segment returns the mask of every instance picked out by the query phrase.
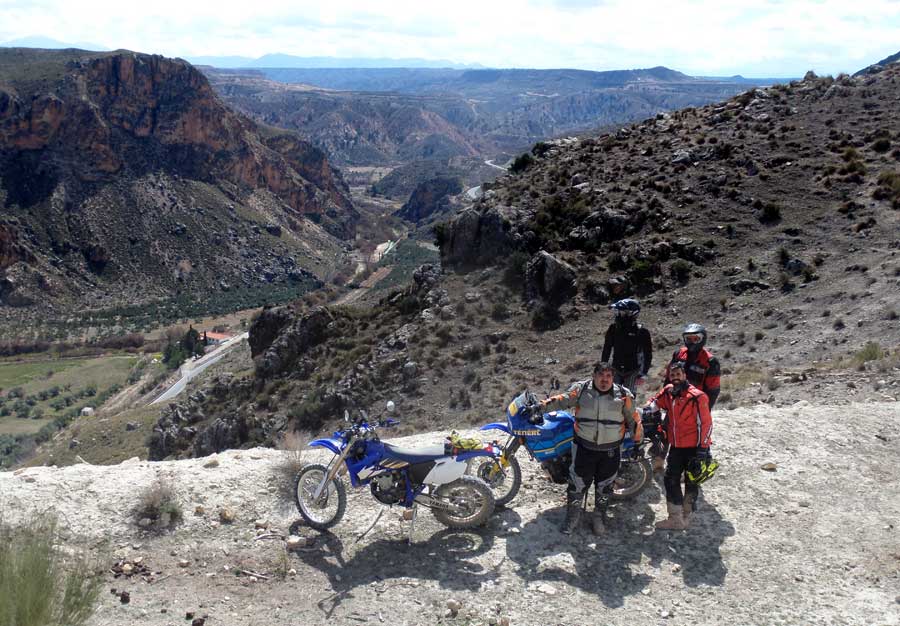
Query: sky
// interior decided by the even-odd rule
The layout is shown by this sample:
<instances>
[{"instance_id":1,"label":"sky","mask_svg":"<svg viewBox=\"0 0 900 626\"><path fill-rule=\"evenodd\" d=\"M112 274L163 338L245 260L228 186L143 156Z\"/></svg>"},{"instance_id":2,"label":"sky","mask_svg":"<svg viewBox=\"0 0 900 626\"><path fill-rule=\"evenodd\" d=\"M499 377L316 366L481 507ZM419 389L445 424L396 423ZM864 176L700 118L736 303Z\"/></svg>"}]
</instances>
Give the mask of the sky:
<instances>
[{"instance_id":1,"label":"sky","mask_svg":"<svg viewBox=\"0 0 900 626\"><path fill-rule=\"evenodd\" d=\"M266 0L234 2L227 0L159 0L138 4L106 0L0 0L0 42L38 35L68 42L91 42L110 49L122 48L179 57L216 55L258 57L271 52L305 56L372 57L441 59L497 67L572 68L603 70L665 66L693 75L713 76L782 77L802 76L810 68L820 74L850 73L900 50L900 0L514 0L458 0L436 3L419 0Z\"/></svg>"}]
</instances>

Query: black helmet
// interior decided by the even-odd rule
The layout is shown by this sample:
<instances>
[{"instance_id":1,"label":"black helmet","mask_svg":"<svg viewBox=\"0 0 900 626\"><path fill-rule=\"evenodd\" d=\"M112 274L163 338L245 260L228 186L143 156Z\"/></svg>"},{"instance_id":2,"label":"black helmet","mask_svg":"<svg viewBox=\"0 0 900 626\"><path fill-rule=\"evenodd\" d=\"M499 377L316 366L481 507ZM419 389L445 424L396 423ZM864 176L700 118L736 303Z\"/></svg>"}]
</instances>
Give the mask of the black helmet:
<instances>
[{"instance_id":1,"label":"black helmet","mask_svg":"<svg viewBox=\"0 0 900 626\"><path fill-rule=\"evenodd\" d=\"M640 312L641 308L638 302L633 299L630 298L617 301L608 307L613 310L617 318L632 319L636 318Z\"/></svg>"},{"instance_id":2,"label":"black helmet","mask_svg":"<svg viewBox=\"0 0 900 626\"><path fill-rule=\"evenodd\" d=\"M682 336L684 344L690 353L697 353L705 346L707 339L707 331L703 325L695 323L690 323L682 330Z\"/></svg>"}]
</instances>

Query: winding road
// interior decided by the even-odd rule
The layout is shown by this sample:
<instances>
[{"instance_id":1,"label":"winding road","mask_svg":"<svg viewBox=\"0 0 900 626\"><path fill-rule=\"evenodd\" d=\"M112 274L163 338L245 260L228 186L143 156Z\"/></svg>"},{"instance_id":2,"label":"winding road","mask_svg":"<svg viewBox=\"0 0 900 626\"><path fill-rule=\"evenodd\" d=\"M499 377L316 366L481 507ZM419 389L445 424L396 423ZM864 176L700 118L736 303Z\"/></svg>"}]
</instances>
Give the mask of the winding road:
<instances>
[{"instance_id":1,"label":"winding road","mask_svg":"<svg viewBox=\"0 0 900 626\"><path fill-rule=\"evenodd\" d=\"M230 351L241 342L248 339L250 332L245 332L229 339L212 351L195 361L189 361L182 365L179 371L181 377L163 393L149 404L153 405L166 401L178 396L192 379L217 362Z\"/></svg>"}]
</instances>

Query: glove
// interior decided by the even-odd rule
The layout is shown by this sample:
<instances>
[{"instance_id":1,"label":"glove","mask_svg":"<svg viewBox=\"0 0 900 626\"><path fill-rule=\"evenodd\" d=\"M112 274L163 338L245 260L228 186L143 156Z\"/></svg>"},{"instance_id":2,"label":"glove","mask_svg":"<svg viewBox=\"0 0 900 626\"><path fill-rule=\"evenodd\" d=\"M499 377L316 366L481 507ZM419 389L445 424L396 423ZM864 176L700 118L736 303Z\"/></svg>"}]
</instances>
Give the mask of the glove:
<instances>
[{"instance_id":1,"label":"glove","mask_svg":"<svg viewBox=\"0 0 900 626\"><path fill-rule=\"evenodd\" d=\"M707 460L712 458L709 447L698 447L695 451L696 458L703 460Z\"/></svg>"}]
</instances>

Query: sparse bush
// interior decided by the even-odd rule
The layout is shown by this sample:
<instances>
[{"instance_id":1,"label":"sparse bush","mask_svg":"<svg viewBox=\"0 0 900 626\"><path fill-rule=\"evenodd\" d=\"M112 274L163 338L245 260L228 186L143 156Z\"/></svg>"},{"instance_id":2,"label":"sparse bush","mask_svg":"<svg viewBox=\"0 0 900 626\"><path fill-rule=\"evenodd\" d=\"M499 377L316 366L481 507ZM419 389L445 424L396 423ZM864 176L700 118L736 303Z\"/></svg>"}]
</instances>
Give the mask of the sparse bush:
<instances>
[{"instance_id":1,"label":"sparse bush","mask_svg":"<svg viewBox=\"0 0 900 626\"><path fill-rule=\"evenodd\" d=\"M764 205L759 216L759 221L763 223L773 223L779 221L781 218L781 209L777 204L769 202Z\"/></svg>"},{"instance_id":2,"label":"sparse bush","mask_svg":"<svg viewBox=\"0 0 900 626\"><path fill-rule=\"evenodd\" d=\"M143 529L161 531L167 530L182 520L183 516L181 506L177 500L174 490L171 485L161 479L157 480L146 487L138 496L138 502L133 510L133 517L136 524Z\"/></svg>"},{"instance_id":3,"label":"sparse bush","mask_svg":"<svg viewBox=\"0 0 900 626\"><path fill-rule=\"evenodd\" d=\"M878 186L873 193L873 197L877 200L890 200L893 208L900 209L900 173L889 171L881 173L878 178Z\"/></svg>"},{"instance_id":4,"label":"sparse bush","mask_svg":"<svg viewBox=\"0 0 900 626\"><path fill-rule=\"evenodd\" d=\"M283 453L280 459L273 464L272 469L278 491L285 502L292 503L294 499L295 478L304 464L301 454L312 437L308 433L290 430L283 433L277 447Z\"/></svg>"},{"instance_id":5,"label":"sparse bush","mask_svg":"<svg viewBox=\"0 0 900 626\"><path fill-rule=\"evenodd\" d=\"M558 309L545 302L541 302L533 311L531 317L532 326L537 330L542 331L551 330L560 327L562 322Z\"/></svg>"},{"instance_id":6,"label":"sparse bush","mask_svg":"<svg viewBox=\"0 0 900 626\"><path fill-rule=\"evenodd\" d=\"M56 547L57 539L55 520L35 519L25 527L11 528L0 524L0 626L43 626L50 624L80 626L93 614L103 582L95 566L84 557L76 557L65 562Z\"/></svg>"},{"instance_id":7,"label":"sparse bush","mask_svg":"<svg viewBox=\"0 0 900 626\"><path fill-rule=\"evenodd\" d=\"M835 330L841 330L845 328L845 324L843 320L841 318L837 318L833 324L834 331Z\"/></svg>"},{"instance_id":8,"label":"sparse bush","mask_svg":"<svg viewBox=\"0 0 900 626\"><path fill-rule=\"evenodd\" d=\"M497 302L492 306L491 315L492 318L497 321L501 321L505 319L509 316L509 309L505 302Z\"/></svg>"},{"instance_id":9,"label":"sparse bush","mask_svg":"<svg viewBox=\"0 0 900 626\"><path fill-rule=\"evenodd\" d=\"M535 162L535 158L529 153L523 153L515 159L510 167L510 173L517 174L523 172L533 165Z\"/></svg>"},{"instance_id":10,"label":"sparse bush","mask_svg":"<svg viewBox=\"0 0 900 626\"><path fill-rule=\"evenodd\" d=\"M692 267L690 263L683 259L677 259L670 265L670 271L673 277L681 283L686 283L690 277Z\"/></svg>"},{"instance_id":11,"label":"sparse bush","mask_svg":"<svg viewBox=\"0 0 900 626\"><path fill-rule=\"evenodd\" d=\"M854 359L857 363L862 364L871 361L875 361L883 358L884 353L880 345L876 342L869 341L865 344L861 350L854 355Z\"/></svg>"},{"instance_id":12,"label":"sparse bush","mask_svg":"<svg viewBox=\"0 0 900 626\"><path fill-rule=\"evenodd\" d=\"M882 137L872 142L871 147L875 152L883 154L889 151L891 147L891 143L889 139L885 137Z\"/></svg>"}]
</instances>

